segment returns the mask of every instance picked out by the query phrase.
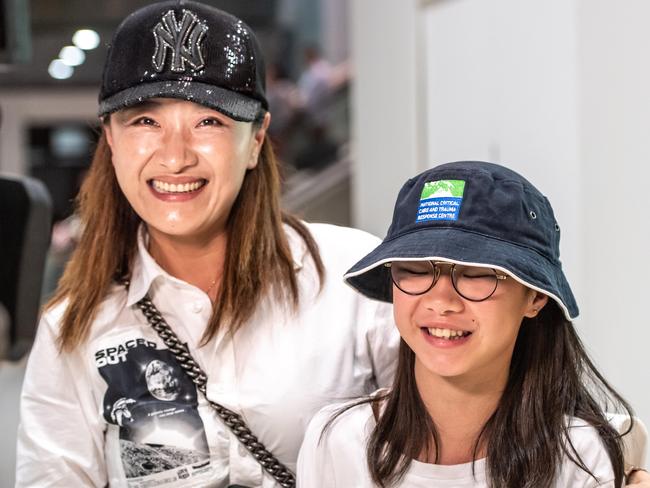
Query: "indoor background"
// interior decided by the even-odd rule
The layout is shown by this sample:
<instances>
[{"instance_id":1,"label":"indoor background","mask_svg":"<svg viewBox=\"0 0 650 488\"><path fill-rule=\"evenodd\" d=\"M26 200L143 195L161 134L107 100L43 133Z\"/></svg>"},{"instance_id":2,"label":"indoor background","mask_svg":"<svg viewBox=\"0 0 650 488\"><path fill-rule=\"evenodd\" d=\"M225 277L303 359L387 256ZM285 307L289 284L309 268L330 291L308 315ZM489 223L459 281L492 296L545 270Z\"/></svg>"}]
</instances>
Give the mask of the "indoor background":
<instances>
[{"instance_id":1,"label":"indoor background","mask_svg":"<svg viewBox=\"0 0 650 488\"><path fill-rule=\"evenodd\" d=\"M553 202L562 231L562 259L582 312L576 323L588 349L609 380L627 398L647 425L650 421L650 320L647 313L650 239L650 29L650 3L643 0L399 0L227 0L207 2L243 17L259 33L269 64L275 65L277 97L277 144L285 162L285 205L308 219L353 225L382 236L389 224L395 197L403 181L420 171L440 163L458 160L484 160L501 163L523 173ZM97 129L96 98L106 44L114 27L125 14L149 2L120 0L3 0L0 70L0 173L32 176L43 182L52 195L56 234L46 270L42 295L48 295L65 258L66 233L75 232L70 223L71 201L88 164ZM13 440L17 418L17 404L24 359L0 363L0 433L0 487L13 486ZM81 49L85 62L52 74L52 65L78 29L93 29L100 38L96 49ZM314 54L330 91L318 95L301 93L301 81L313 65ZM0 233L12 231L1 221Z\"/></svg>"}]
</instances>

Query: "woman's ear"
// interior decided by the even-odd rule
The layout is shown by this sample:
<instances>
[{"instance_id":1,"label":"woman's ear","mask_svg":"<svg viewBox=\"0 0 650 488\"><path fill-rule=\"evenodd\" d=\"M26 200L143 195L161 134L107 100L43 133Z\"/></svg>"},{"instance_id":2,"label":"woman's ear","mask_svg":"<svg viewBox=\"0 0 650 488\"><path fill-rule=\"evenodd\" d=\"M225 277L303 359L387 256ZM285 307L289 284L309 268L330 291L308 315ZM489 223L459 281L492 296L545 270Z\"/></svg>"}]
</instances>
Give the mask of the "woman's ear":
<instances>
[{"instance_id":1,"label":"woman's ear","mask_svg":"<svg viewBox=\"0 0 650 488\"><path fill-rule=\"evenodd\" d=\"M107 121L103 121L101 125L101 130L103 130L107 143L112 152L113 150L113 140L111 127L109 122Z\"/></svg>"},{"instance_id":2,"label":"woman's ear","mask_svg":"<svg viewBox=\"0 0 650 488\"><path fill-rule=\"evenodd\" d=\"M270 124L271 118L270 112L266 112L262 121L260 125L255 131L253 137L253 141L250 156L250 160L248 165L248 169L251 169L257 166L258 161L260 152L265 139L268 128Z\"/></svg>"},{"instance_id":3,"label":"woman's ear","mask_svg":"<svg viewBox=\"0 0 650 488\"><path fill-rule=\"evenodd\" d=\"M538 315L539 311L547 304L548 300L548 296L538 291L530 289L528 304L524 314L525 317L532 318Z\"/></svg>"}]
</instances>

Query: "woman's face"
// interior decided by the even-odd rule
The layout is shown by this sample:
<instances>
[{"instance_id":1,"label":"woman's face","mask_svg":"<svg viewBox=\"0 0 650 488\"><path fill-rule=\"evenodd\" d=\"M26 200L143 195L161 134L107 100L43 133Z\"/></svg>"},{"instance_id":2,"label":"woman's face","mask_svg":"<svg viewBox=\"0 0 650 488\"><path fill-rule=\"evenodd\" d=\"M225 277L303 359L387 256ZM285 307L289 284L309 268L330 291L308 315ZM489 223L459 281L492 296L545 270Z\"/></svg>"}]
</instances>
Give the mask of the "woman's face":
<instances>
[{"instance_id":1,"label":"woman's face","mask_svg":"<svg viewBox=\"0 0 650 488\"><path fill-rule=\"evenodd\" d=\"M242 184L246 171L255 167L269 121L268 114L259 130L255 130L252 123L238 122L214 110L189 101L164 98L154 98L135 106L121 110L111 115L105 126L107 140L112 152L112 160L119 185L135 211L147 224L150 232L170 236L197 239L210 238L224 230L228 216Z\"/></svg>"},{"instance_id":2,"label":"woman's face","mask_svg":"<svg viewBox=\"0 0 650 488\"><path fill-rule=\"evenodd\" d=\"M547 296L529 289L511 277L500 281L493 295L485 301L475 302L462 298L455 290L452 284L448 266L444 265L438 281L427 293L415 296L406 294L393 284L394 316L401 336L416 355L416 376L429 374L446 378L464 378L482 383L506 380L515 343L523 317L534 317L547 301Z\"/></svg>"}]
</instances>

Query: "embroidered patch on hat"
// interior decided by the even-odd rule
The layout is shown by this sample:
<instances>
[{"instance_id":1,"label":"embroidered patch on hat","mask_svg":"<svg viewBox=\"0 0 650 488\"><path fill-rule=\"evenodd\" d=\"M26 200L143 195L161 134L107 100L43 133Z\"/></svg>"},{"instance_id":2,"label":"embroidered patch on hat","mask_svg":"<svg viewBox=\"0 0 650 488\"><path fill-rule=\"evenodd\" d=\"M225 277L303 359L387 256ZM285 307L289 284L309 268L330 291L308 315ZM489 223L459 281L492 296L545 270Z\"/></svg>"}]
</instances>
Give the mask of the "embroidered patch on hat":
<instances>
[{"instance_id":1,"label":"embroidered patch on hat","mask_svg":"<svg viewBox=\"0 0 650 488\"><path fill-rule=\"evenodd\" d=\"M164 70L168 53L170 54L170 68L172 72L181 73L186 71L186 63L190 65L192 69L198 70L204 67L204 62L201 43L208 28L206 24L200 21L196 15L185 9L179 23L173 10L168 10L152 31L155 37L155 51L152 58L154 67L158 73Z\"/></svg>"},{"instance_id":2,"label":"embroidered patch on hat","mask_svg":"<svg viewBox=\"0 0 650 488\"><path fill-rule=\"evenodd\" d=\"M431 220L454 221L458 220L459 213L462 202L465 185L465 180L439 180L425 183L421 195L416 222L431 221Z\"/></svg>"}]
</instances>

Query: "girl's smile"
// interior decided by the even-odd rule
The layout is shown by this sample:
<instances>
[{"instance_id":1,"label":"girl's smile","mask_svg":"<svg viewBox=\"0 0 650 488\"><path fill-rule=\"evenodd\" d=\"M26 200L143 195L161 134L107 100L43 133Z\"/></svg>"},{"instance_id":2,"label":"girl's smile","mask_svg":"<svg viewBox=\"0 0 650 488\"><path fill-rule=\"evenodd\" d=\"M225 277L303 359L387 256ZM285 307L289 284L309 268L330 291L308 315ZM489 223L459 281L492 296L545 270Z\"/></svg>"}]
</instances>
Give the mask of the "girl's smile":
<instances>
[{"instance_id":1,"label":"girl's smile","mask_svg":"<svg viewBox=\"0 0 650 488\"><path fill-rule=\"evenodd\" d=\"M500 281L493 295L484 301L476 302L461 297L453 287L449 273L444 273L430 290L420 295L406 294L394 285L393 290L394 315L400 334L416 355L416 369L421 368L427 374L444 377L454 377L478 374L481 378L486 374L501 378L508 369L521 323L524 317L533 317L548 299L545 295L531 290L513 279Z\"/></svg>"}]
</instances>

